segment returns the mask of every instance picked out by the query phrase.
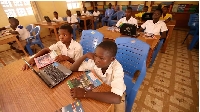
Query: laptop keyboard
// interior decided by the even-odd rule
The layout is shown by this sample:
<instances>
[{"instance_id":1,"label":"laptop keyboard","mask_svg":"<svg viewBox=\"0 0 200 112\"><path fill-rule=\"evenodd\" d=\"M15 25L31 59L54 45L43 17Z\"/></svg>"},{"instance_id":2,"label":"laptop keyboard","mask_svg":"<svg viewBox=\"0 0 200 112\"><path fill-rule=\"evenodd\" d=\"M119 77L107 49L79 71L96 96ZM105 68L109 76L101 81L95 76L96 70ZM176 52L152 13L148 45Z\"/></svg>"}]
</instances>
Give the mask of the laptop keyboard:
<instances>
[{"instance_id":1,"label":"laptop keyboard","mask_svg":"<svg viewBox=\"0 0 200 112\"><path fill-rule=\"evenodd\" d=\"M51 64L47 66L42 70L48 75L49 75L52 80L56 83L60 82L61 81L67 77L67 75L66 75L60 70Z\"/></svg>"}]
</instances>

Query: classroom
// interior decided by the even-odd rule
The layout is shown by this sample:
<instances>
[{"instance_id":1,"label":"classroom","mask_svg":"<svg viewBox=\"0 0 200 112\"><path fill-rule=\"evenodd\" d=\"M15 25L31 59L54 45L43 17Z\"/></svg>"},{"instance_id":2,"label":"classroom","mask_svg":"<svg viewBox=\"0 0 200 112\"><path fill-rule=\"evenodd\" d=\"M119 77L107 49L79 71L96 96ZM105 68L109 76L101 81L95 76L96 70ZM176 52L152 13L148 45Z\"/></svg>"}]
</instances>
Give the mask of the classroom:
<instances>
[{"instance_id":1,"label":"classroom","mask_svg":"<svg viewBox=\"0 0 200 112\"><path fill-rule=\"evenodd\" d=\"M19 1L0 1L0 104L0 112L83 112L189 112L194 112L199 111L199 1L67 1Z\"/></svg>"}]
</instances>

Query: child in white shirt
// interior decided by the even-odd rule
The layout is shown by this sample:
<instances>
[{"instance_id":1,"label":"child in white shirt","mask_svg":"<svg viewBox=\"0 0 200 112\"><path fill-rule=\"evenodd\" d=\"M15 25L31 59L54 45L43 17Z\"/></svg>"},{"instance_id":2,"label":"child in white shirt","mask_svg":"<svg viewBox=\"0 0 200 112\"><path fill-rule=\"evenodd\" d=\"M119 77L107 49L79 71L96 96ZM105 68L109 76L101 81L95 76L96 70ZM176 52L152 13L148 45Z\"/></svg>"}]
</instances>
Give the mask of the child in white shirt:
<instances>
[{"instance_id":1,"label":"child in white shirt","mask_svg":"<svg viewBox=\"0 0 200 112\"><path fill-rule=\"evenodd\" d=\"M59 41L55 44L51 45L49 48L45 48L41 50L41 51L36 54L35 55L35 56L28 61L29 64L33 66L34 65L35 65L34 57L35 58L41 56L52 51L53 50L57 52L59 56L55 57L55 61L59 62L67 60L68 61L72 63L73 63L79 58L83 55L83 50L81 45L77 42L72 39L73 31L72 27L70 25L66 24L64 25L63 25L59 28L59 32L60 36L59 37L60 41ZM25 70L29 68L27 65L26 63L21 70Z\"/></svg>"},{"instance_id":2,"label":"child in white shirt","mask_svg":"<svg viewBox=\"0 0 200 112\"><path fill-rule=\"evenodd\" d=\"M120 27L121 24L126 23L133 24L134 26L134 23L137 27L138 25L137 20L136 19L132 17L132 8L130 7L129 6L126 10L126 17L121 18L117 23L116 26L119 27Z\"/></svg>"},{"instance_id":3,"label":"child in white shirt","mask_svg":"<svg viewBox=\"0 0 200 112\"><path fill-rule=\"evenodd\" d=\"M62 17L58 17L58 12L54 11L53 15L54 14L53 22L54 21L59 22L63 21L63 18Z\"/></svg>"},{"instance_id":4,"label":"child in white shirt","mask_svg":"<svg viewBox=\"0 0 200 112\"><path fill-rule=\"evenodd\" d=\"M121 65L115 58L117 51L117 44L111 41L104 41L98 45L94 53L88 53L84 55L76 61L75 62L71 67L70 69L73 71L85 71L90 70L94 71L101 80L105 83L111 86L111 91L109 92L101 92L85 91L85 89L79 88L75 88L71 89L71 96L74 98L89 98L107 103L116 104L117 104L121 103L121 99L123 94L126 89L126 87L124 81L124 74L123 69ZM83 61L87 58L89 58L89 60L87 61Z\"/></svg>"},{"instance_id":5,"label":"child in white shirt","mask_svg":"<svg viewBox=\"0 0 200 112\"><path fill-rule=\"evenodd\" d=\"M149 33L151 33L155 35L160 35L160 33L162 33L161 36L161 38L166 38L167 34L166 33L168 30L166 25L165 22L164 22L161 20L159 20L162 14L162 10L160 9L158 9L154 11L153 16L152 15L153 20L148 20L144 23L142 24L140 29L138 31L140 32L144 30L144 32Z\"/></svg>"},{"instance_id":6,"label":"child in white shirt","mask_svg":"<svg viewBox=\"0 0 200 112\"><path fill-rule=\"evenodd\" d=\"M11 18L10 21L10 25L11 23L10 27L11 25L12 29L14 29L14 31L12 30L8 31L13 34L18 34L18 36L17 37L23 47L25 47L26 43L26 40L29 36L30 38L30 33L24 26L20 25L18 19L14 18ZM21 53L23 53L22 49L18 49L20 48L17 43L18 42L14 42L11 46L13 46L10 48L13 48L16 52Z\"/></svg>"},{"instance_id":7,"label":"child in white shirt","mask_svg":"<svg viewBox=\"0 0 200 112\"><path fill-rule=\"evenodd\" d=\"M88 12L86 7L84 7L84 9L81 14L82 15L88 16L91 15L89 11Z\"/></svg>"},{"instance_id":8,"label":"child in white shirt","mask_svg":"<svg viewBox=\"0 0 200 112\"><path fill-rule=\"evenodd\" d=\"M94 18L94 28L96 31L98 20L99 22L99 18L100 12L96 10L98 10L97 6L96 8L95 6L93 14Z\"/></svg>"}]
</instances>

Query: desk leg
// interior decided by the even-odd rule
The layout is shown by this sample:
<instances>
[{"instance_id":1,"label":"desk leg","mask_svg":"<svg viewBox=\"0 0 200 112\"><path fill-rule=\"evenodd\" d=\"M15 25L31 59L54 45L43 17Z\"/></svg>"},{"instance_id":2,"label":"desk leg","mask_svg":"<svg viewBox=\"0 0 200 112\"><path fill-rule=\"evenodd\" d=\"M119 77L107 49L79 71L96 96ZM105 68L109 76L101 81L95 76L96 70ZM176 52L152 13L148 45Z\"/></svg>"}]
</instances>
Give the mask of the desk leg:
<instances>
[{"instance_id":1,"label":"desk leg","mask_svg":"<svg viewBox=\"0 0 200 112\"><path fill-rule=\"evenodd\" d=\"M52 28L54 29L55 37L56 35L56 40L59 41L59 37L57 33L56 27Z\"/></svg>"},{"instance_id":2,"label":"desk leg","mask_svg":"<svg viewBox=\"0 0 200 112\"><path fill-rule=\"evenodd\" d=\"M0 57L0 61L5 67L6 65Z\"/></svg>"},{"instance_id":3,"label":"desk leg","mask_svg":"<svg viewBox=\"0 0 200 112\"><path fill-rule=\"evenodd\" d=\"M173 32L174 26L170 27L169 26L169 30L168 35L162 47L161 52L164 53L165 53L169 40L171 40L171 37Z\"/></svg>"},{"instance_id":4,"label":"desk leg","mask_svg":"<svg viewBox=\"0 0 200 112\"><path fill-rule=\"evenodd\" d=\"M94 28L94 21L95 20L91 19L92 27L92 31Z\"/></svg>"},{"instance_id":5,"label":"desk leg","mask_svg":"<svg viewBox=\"0 0 200 112\"><path fill-rule=\"evenodd\" d=\"M146 63L146 67L148 68L152 58L152 56L154 49L152 49L150 48L147 58Z\"/></svg>"},{"instance_id":6,"label":"desk leg","mask_svg":"<svg viewBox=\"0 0 200 112\"><path fill-rule=\"evenodd\" d=\"M29 56L26 52L21 44L17 38L15 36L15 39L18 45L22 50L25 54L27 56Z\"/></svg>"},{"instance_id":7,"label":"desk leg","mask_svg":"<svg viewBox=\"0 0 200 112\"><path fill-rule=\"evenodd\" d=\"M84 30L87 30L86 18L85 20L84 18Z\"/></svg>"},{"instance_id":8,"label":"desk leg","mask_svg":"<svg viewBox=\"0 0 200 112\"><path fill-rule=\"evenodd\" d=\"M49 27L50 36L52 37L51 29Z\"/></svg>"}]
</instances>

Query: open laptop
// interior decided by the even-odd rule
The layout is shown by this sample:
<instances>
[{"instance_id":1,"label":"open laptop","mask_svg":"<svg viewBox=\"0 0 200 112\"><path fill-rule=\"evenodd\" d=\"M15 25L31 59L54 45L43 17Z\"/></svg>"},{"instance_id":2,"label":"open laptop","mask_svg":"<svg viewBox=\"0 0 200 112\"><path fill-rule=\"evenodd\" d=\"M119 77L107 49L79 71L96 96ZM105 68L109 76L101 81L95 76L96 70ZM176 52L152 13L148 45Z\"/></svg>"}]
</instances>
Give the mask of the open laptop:
<instances>
[{"instance_id":1,"label":"open laptop","mask_svg":"<svg viewBox=\"0 0 200 112\"><path fill-rule=\"evenodd\" d=\"M152 15L153 17L153 13L144 13L142 16L142 21L153 20Z\"/></svg>"},{"instance_id":2,"label":"open laptop","mask_svg":"<svg viewBox=\"0 0 200 112\"><path fill-rule=\"evenodd\" d=\"M46 84L48 87L52 88L61 82L70 75L71 75L72 71L60 64L61 63L55 62L46 66L39 70L39 72L38 72L34 69L33 68L24 58L22 58L25 62L35 74L39 76Z\"/></svg>"},{"instance_id":3,"label":"open laptop","mask_svg":"<svg viewBox=\"0 0 200 112\"><path fill-rule=\"evenodd\" d=\"M44 16L44 19L48 22L52 22L50 18L48 16Z\"/></svg>"},{"instance_id":4,"label":"open laptop","mask_svg":"<svg viewBox=\"0 0 200 112\"><path fill-rule=\"evenodd\" d=\"M123 23L120 28L120 33L123 35L125 35L134 37L138 36L136 35L137 27L137 26L132 24L124 23Z\"/></svg>"},{"instance_id":5,"label":"open laptop","mask_svg":"<svg viewBox=\"0 0 200 112\"><path fill-rule=\"evenodd\" d=\"M77 16L81 16L81 12L80 11L76 11L77 15Z\"/></svg>"}]
</instances>

